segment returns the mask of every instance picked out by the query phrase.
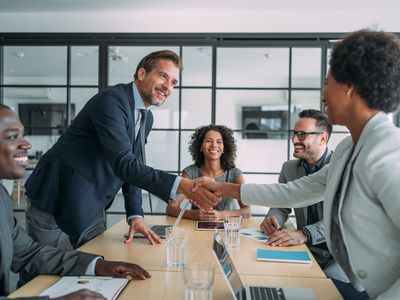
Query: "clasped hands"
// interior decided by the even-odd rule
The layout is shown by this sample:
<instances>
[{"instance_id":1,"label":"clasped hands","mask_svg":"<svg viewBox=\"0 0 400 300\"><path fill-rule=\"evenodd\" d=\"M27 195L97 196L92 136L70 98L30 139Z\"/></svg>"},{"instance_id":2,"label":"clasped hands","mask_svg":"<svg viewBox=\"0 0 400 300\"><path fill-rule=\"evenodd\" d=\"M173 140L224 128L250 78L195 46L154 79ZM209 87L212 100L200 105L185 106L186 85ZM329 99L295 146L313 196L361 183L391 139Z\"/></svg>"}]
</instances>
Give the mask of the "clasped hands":
<instances>
[{"instance_id":1,"label":"clasped hands","mask_svg":"<svg viewBox=\"0 0 400 300\"><path fill-rule=\"evenodd\" d=\"M269 237L268 241L266 243L267 245L276 246L290 246L303 244L307 242L308 240L307 236L304 234L302 230L292 230L282 229L276 217L272 216L267 216L263 221L260 226L261 230Z\"/></svg>"},{"instance_id":2,"label":"clasped hands","mask_svg":"<svg viewBox=\"0 0 400 300\"><path fill-rule=\"evenodd\" d=\"M181 182L179 187L183 190L178 189L178 191L183 193L189 199L191 203L206 211L212 211L214 206L221 200L222 193L219 189L219 184L212 178L203 176L199 178L192 180L186 178L182 178Z\"/></svg>"}]
</instances>

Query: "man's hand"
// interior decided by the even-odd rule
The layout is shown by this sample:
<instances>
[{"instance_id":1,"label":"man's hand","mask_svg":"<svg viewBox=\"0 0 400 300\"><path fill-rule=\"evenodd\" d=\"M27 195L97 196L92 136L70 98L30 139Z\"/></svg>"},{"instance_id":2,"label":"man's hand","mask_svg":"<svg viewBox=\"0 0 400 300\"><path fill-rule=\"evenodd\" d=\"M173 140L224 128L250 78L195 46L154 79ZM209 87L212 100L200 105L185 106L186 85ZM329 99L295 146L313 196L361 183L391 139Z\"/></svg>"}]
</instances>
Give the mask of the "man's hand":
<instances>
[{"instance_id":1,"label":"man's hand","mask_svg":"<svg viewBox=\"0 0 400 300\"><path fill-rule=\"evenodd\" d=\"M142 280L151 277L148 272L138 265L124 262L113 261L109 261L101 259L98 259L96 263L95 270L95 274L101 276L109 276L123 278L128 278L131 280L138 280L138 279Z\"/></svg>"},{"instance_id":2,"label":"man's hand","mask_svg":"<svg viewBox=\"0 0 400 300\"><path fill-rule=\"evenodd\" d=\"M304 234L302 230L279 230L274 233L273 236L269 236L269 238L266 244L268 245L275 246L287 246L298 245L306 243L308 241L308 237Z\"/></svg>"},{"instance_id":3,"label":"man's hand","mask_svg":"<svg viewBox=\"0 0 400 300\"><path fill-rule=\"evenodd\" d=\"M260 225L261 230L269 237L273 236L274 233L278 230L280 230L280 226L276 217L272 216L266 216L263 221Z\"/></svg>"},{"instance_id":4,"label":"man's hand","mask_svg":"<svg viewBox=\"0 0 400 300\"><path fill-rule=\"evenodd\" d=\"M128 235L125 240L124 242L127 243L131 243L134 237L135 232L136 233L142 233L148 240L152 245L157 244L161 244L162 241L160 237L153 231L150 228L144 220L145 219L139 218L132 218L134 219L130 219L130 226Z\"/></svg>"},{"instance_id":5,"label":"man's hand","mask_svg":"<svg viewBox=\"0 0 400 300\"><path fill-rule=\"evenodd\" d=\"M220 221L222 218L223 220L223 213L217 210L207 210L199 209L199 220L206 221Z\"/></svg>"},{"instance_id":6,"label":"man's hand","mask_svg":"<svg viewBox=\"0 0 400 300\"><path fill-rule=\"evenodd\" d=\"M81 290L62 296L62 297L52 298L50 299L57 300L106 300L107 298L96 292L85 289L81 289Z\"/></svg>"},{"instance_id":7,"label":"man's hand","mask_svg":"<svg viewBox=\"0 0 400 300\"><path fill-rule=\"evenodd\" d=\"M197 206L206 210L212 210L213 206L220 201L220 192L212 190L210 184L210 190L207 186L206 188L205 183L206 182L213 184L214 179L206 177L202 177L196 180L192 180L185 178L182 179L178 188L178 192L185 194L187 198L191 200L191 202ZM195 187L195 181L202 180L204 183L204 185L200 186Z\"/></svg>"}]
</instances>

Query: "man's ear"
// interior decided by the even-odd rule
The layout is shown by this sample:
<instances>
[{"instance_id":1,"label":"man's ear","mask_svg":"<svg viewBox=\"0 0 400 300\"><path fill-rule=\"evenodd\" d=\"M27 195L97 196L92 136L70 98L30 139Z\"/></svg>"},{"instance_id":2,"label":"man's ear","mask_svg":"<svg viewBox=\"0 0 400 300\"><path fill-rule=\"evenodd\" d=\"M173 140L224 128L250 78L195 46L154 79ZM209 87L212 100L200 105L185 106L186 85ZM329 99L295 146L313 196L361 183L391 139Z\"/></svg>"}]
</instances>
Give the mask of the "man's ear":
<instances>
[{"instance_id":1,"label":"man's ear","mask_svg":"<svg viewBox=\"0 0 400 300\"><path fill-rule=\"evenodd\" d=\"M327 132L325 131L324 130L322 134L320 134L320 144L327 144L328 140L329 140L329 136Z\"/></svg>"},{"instance_id":2,"label":"man's ear","mask_svg":"<svg viewBox=\"0 0 400 300\"><path fill-rule=\"evenodd\" d=\"M146 74L146 70L142 67L138 70L137 75L137 76L140 81L143 81L144 77L145 79Z\"/></svg>"}]
</instances>

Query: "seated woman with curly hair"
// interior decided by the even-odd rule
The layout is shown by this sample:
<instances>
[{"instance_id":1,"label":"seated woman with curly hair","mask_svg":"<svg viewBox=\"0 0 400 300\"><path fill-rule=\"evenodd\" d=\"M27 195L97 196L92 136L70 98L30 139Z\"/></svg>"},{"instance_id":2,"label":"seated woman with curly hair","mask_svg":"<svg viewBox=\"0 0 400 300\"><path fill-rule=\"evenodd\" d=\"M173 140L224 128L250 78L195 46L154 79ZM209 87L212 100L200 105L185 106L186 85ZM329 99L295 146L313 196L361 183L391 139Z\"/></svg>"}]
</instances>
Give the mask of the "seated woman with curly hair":
<instances>
[{"instance_id":1,"label":"seated woman with curly hair","mask_svg":"<svg viewBox=\"0 0 400 300\"><path fill-rule=\"evenodd\" d=\"M189 145L189 151L193 158L194 164L187 167L183 170L182 177L193 179L203 176L214 178L218 182L226 182L242 184L244 181L241 170L235 167L236 147L233 131L225 126L217 125L208 125L197 129L192 136ZM195 220L202 220L215 221L223 219L227 215L236 215L240 214L244 217L250 217L251 213L250 206L244 204L239 200L232 200L227 198L223 198L212 210L205 210L192 206L192 210L186 211L182 217ZM169 202L166 211L169 216L177 216L180 211L179 206L186 196L182 195L179 199Z\"/></svg>"}]
</instances>

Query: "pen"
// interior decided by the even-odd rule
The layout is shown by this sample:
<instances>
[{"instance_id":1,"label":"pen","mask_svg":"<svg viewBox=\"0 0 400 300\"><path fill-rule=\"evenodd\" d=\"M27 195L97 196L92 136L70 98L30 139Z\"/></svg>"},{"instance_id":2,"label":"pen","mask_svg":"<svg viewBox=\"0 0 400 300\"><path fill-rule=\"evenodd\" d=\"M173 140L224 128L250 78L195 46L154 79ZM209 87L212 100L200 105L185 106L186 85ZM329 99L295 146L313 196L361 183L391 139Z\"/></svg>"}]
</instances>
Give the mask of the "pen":
<instances>
[{"instance_id":1,"label":"pen","mask_svg":"<svg viewBox=\"0 0 400 300\"><path fill-rule=\"evenodd\" d=\"M189 199L185 198L183 201L183 207L180 212L175 222L174 223L173 228L175 228L179 223L184 213L190 202L189 203Z\"/></svg>"}]
</instances>

